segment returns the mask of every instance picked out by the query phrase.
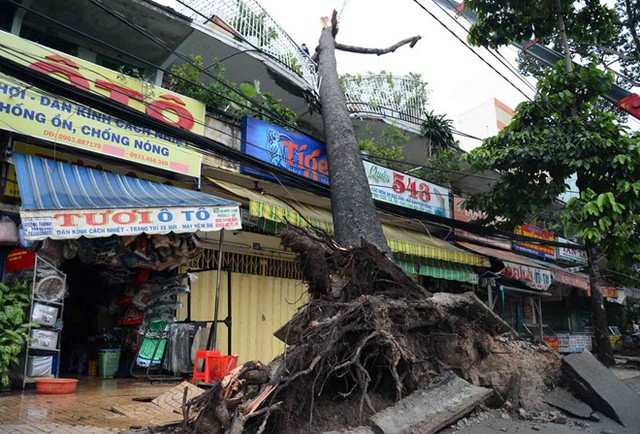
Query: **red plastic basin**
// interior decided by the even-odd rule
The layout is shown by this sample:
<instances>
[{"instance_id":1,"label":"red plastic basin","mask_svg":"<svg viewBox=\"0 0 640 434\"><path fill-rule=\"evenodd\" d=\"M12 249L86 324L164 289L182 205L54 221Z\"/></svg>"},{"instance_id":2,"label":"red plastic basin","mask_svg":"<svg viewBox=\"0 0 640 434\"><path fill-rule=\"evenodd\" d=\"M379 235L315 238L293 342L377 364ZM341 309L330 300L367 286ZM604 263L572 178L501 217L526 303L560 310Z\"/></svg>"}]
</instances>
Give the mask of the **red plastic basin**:
<instances>
[{"instance_id":1,"label":"red plastic basin","mask_svg":"<svg viewBox=\"0 0 640 434\"><path fill-rule=\"evenodd\" d=\"M69 394L75 392L78 381L77 379L61 378L45 378L41 379L36 379L36 389L38 394Z\"/></svg>"}]
</instances>

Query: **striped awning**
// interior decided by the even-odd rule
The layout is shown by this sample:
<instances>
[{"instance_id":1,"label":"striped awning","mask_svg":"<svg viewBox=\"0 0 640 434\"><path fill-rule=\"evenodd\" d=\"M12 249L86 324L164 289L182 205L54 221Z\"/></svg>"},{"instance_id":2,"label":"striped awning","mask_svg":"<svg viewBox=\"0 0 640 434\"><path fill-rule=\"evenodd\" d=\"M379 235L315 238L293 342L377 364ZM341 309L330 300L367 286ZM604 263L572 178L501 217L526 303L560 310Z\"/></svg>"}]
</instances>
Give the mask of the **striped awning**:
<instances>
[{"instance_id":1,"label":"striped awning","mask_svg":"<svg viewBox=\"0 0 640 434\"><path fill-rule=\"evenodd\" d=\"M429 236L429 235L390 225L383 225L383 230L388 241L390 248L393 253L401 253L409 255L475 266L486 267L490 266L489 261L483 256L468 252L442 240Z\"/></svg>"},{"instance_id":2,"label":"striped awning","mask_svg":"<svg viewBox=\"0 0 640 434\"><path fill-rule=\"evenodd\" d=\"M330 234L333 234L333 221L331 212L325 209L300 203L290 204L276 197L269 195L264 195L235 184L207 178L213 183L227 191L239 197L243 197L249 200L249 215L278 224L284 224L288 222L297 226L307 228L319 228ZM383 224L383 229L392 253L407 255L474 266L489 267L489 261L483 256L468 252L442 240L433 238L429 235L394 226ZM276 227L268 224L262 228L271 232L275 231Z\"/></svg>"},{"instance_id":3,"label":"striped awning","mask_svg":"<svg viewBox=\"0 0 640 434\"><path fill-rule=\"evenodd\" d=\"M67 239L84 237L107 237L113 235L124 235L182 233L228 229L241 229L241 223L238 203L203 193L56 161L35 156L17 153L13 156L21 200L20 214L25 237L29 240L56 239Z\"/></svg>"},{"instance_id":4,"label":"striped awning","mask_svg":"<svg viewBox=\"0 0 640 434\"><path fill-rule=\"evenodd\" d=\"M395 255L396 264L406 272L410 274L416 274L441 279L476 284L479 282L479 277L470 266L456 263L424 258L412 257L405 255Z\"/></svg>"}]
</instances>

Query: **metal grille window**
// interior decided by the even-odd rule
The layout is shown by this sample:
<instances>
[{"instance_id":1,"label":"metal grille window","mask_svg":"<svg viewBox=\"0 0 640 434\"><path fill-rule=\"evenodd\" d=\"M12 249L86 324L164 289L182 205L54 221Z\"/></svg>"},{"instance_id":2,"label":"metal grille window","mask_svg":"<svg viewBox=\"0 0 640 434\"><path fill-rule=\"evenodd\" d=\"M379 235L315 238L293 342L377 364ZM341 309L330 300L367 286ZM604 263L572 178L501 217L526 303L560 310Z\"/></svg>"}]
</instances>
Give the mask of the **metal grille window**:
<instances>
[{"instance_id":1,"label":"metal grille window","mask_svg":"<svg viewBox=\"0 0 640 434\"><path fill-rule=\"evenodd\" d=\"M231 252L223 252L223 259L222 268L231 272L236 273L301 280L302 276L301 270L297 261L257 255L248 255L243 253ZM218 251L211 249L205 249L204 253L198 258L186 264L184 268L188 270L212 270L217 269L218 263Z\"/></svg>"}]
</instances>

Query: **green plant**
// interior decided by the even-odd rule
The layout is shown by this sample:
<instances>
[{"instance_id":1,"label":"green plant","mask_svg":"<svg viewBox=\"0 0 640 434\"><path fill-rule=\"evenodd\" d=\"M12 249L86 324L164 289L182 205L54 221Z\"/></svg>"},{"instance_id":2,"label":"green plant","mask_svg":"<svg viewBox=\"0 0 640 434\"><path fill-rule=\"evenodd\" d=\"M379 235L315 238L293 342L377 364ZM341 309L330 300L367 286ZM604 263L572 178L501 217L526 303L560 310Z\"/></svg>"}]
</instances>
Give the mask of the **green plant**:
<instances>
[{"instance_id":1,"label":"green plant","mask_svg":"<svg viewBox=\"0 0 640 434\"><path fill-rule=\"evenodd\" d=\"M26 322L27 318L26 311L30 304L29 292L30 286L30 278L17 281L10 286L0 282L0 383L3 388L9 387L10 383L9 372L20 363L19 356L29 339L29 329L39 327L38 324Z\"/></svg>"},{"instance_id":2,"label":"green plant","mask_svg":"<svg viewBox=\"0 0 640 434\"><path fill-rule=\"evenodd\" d=\"M379 137L373 136L370 131L366 133L370 136L359 140L358 144L361 151L368 151L371 160L376 163L390 168L396 170L401 171L406 170L406 165L401 162L404 161L403 148L406 143L409 139L401 130L393 126L389 126L383 130Z\"/></svg>"},{"instance_id":3,"label":"green plant","mask_svg":"<svg viewBox=\"0 0 640 434\"><path fill-rule=\"evenodd\" d=\"M422 169L415 174L422 179L432 182L439 185L447 186L451 181L453 177L453 174L461 170L461 159L459 153L451 149L437 149L427 161L428 168Z\"/></svg>"},{"instance_id":4,"label":"green plant","mask_svg":"<svg viewBox=\"0 0 640 434\"><path fill-rule=\"evenodd\" d=\"M207 84L200 79L201 72L205 69L201 55L192 56L193 61L178 65L174 65L171 69L171 74L169 78L169 86L172 90L200 101L214 109L222 109L228 104L231 97L231 92L229 88L223 84L227 81L224 78L225 69L217 60L206 69L213 75L217 77L220 81L213 81Z\"/></svg>"},{"instance_id":5,"label":"green plant","mask_svg":"<svg viewBox=\"0 0 640 434\"><path fill-rule=\"evenodd\" d=\"M423 114L423 120L421 126L421 134L426 140L426 150L427 158L430 158L434 152L446 149L455 142L453 136L453 125L452 120L447 119L445 115L438 115L431 111L425 111Z\"/></svg>"},{"instance_id":6,"label":"green plant","mask_svg":"<svg viewBox=\"0 0 640 434\"><path fill-rule=\"evenodd\" d=\"M231 24L233 28L237 30L246 37L257 37L261 48L267 46L274 40L278 38L278 32L275 27L267 25L265 21L268 16L267 12L263 11L259 13L254 12L247 6L243 0L237 0L238 10L238 15L233 19Z\"/></svg>"},{"instance_id":7,"label":"green plant","mask_svg":"<svg viewBox=\"0 0 640 434\"><path fill-rule=\"evenodd\" d=\"M297 116L295 112L282 104L280 99L269 93L260 91L260 83L255 80L253 84L247 83L241 83L237 85L224 79L225 68L217 61L208 68L219 80L206 84L199 78L204 68L201 56L197 55L192 57L194 61L172 67L169 81L170 89L205 103L210 109L225 111L229 114L239 117L249 115L282 126L287 127L296 123Z\"/></svg>"}]
</instances>

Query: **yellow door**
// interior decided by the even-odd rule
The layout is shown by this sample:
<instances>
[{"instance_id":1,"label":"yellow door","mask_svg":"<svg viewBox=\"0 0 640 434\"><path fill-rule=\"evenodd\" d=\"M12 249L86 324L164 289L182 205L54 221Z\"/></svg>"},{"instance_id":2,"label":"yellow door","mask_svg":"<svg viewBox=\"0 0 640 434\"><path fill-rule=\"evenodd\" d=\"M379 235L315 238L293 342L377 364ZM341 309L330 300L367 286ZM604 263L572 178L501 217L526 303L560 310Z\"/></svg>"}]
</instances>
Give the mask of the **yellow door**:
<instances>
[{"instance_id":1,"label":"yellow door","mask_svg":"<svg viewBox=\"0 0 640 434\"><path fill-rule=\"evenodd\" d=\"M267 363L283 352L284 344L273 336L274 332L290 319L296 310L307 301L306 286L299 280L251 274L231 273L232 327L232 352L239 355L239 362L250 360L258 360ZM198 272L198 279L191 284L192 321L213 320L216 279L217 271ZM219 312L219 319L223 320L228 316L227 273L222 271ZM217 329L218 349L226 355L228 349L228 328L223 324L219 324ZM187 313L186 296L182 299L184 306L179 313L179 318L184 319Z\"/></svg>"}]
</instances>

